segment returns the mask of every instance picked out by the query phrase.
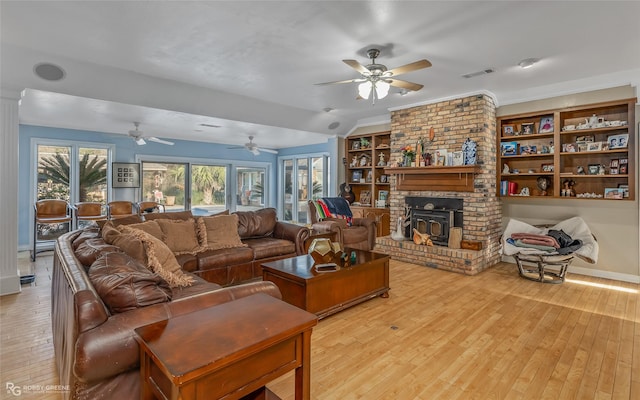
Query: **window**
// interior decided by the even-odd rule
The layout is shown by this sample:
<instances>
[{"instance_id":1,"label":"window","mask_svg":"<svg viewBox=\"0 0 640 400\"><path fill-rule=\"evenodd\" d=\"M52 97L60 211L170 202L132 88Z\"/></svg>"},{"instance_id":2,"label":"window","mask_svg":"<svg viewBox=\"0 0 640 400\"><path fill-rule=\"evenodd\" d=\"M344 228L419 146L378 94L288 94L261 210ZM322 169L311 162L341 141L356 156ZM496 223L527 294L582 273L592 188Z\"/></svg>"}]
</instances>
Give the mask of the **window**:
<instances>
[{"instance_id":1,"label":"window","mask_svg":"<svg viewBox=\"0 0 640 400\"><path fill-rule=\"evenodd\" d=\"M282 158L280 164L280 173L281 181L280 188L281 220L303 224L309 223L308 218L308 200L316 199L322 197L327 196L327 184L329 177L329 155L315 155L310 156L287 158Z\"/></svg>"},{"instance_id":2,"label":"window","mask_svg":"<svg viewBox=\"0 0 640 400\"><path fill-rule=\"evenodd\" d=\"M35 185L34 189L33 202L44 199L59 199L67 201L71 205L80 202L97 202L105 204L109 201L108 178L110 173L111 145L70 143L66 141L48 140L33 140L33 146L35 153L34 179ZM55 225L49 224L36 227L36 237L38 241L55 239L60 234L64 233L70 228L67 223Z\"/></svg>"},{"instance_id":3,"label":"window","mask_svg":"<svg viewBox=\"0 0 640 400\"><path fill-rule=\"evenodd\" d=\"M204 160L174 160L167 162L161 158L145 156L145 160L141 160L143 181L141 196L143 200L156 201L165 205L166 211L190 210L196 215L211 215L225 210L236 211L254 210L268 206L267 189L268 163L255 163L255 165L236 165L230 161Z\"/></svg>"}]
</instances>

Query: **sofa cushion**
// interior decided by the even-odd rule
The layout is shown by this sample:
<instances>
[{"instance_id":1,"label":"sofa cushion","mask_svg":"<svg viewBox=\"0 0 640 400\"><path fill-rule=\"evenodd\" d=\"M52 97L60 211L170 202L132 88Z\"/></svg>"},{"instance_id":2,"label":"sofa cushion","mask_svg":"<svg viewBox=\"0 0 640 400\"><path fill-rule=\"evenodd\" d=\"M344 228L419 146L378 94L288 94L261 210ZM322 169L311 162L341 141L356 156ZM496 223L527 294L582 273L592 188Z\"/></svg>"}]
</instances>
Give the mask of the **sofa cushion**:
<instances>
[{"instance_id":1,"label":"sofa cushion","mask_svg":"<svg viewBox=\"0 0 640 400\"><path fill-rule=\"evenodd\" d=\"M171 250L160 240L153 236L141 230L130 228L125 226L121 227L124 233L129 234L142 242L146 253L146 263L147 267L164 279L171 287L182 286L189 286L194 282L193 277L184 273Z\"/></svg>"},{"instance_id":2,"label":"sofa cushion","mask_svg":"<svg viewBox=\"0 0 640 400\"><path fill-rule=\"evenodd\" d=\"M183 254L177 255L175 257L182 270L188 272L192 272L198 270L198 260L196 255L188 254Z\"/></svg>"},{"instance_id":3,"label":"sofa cushion","mask_svg":"<svg viewBox=\"0 0 640 400\"><path fill-rule=\"evenodd\" d=\"M198 270L205 270L229 266L229 265L233 265L252 262L254 258L254 253L252 249L248 247L244 247L240 248L226 248L214 250L209 250L202 252L197 255L198 259Z\"/></svg>"},{"instance_id":4,"label":"sofa cushion","mask_svg":"<svg viewBox=\"0 0 640 400\"><path fill-rule=\"evenodd\" d=\"M102 237L106 243L116 246L133 258L143 264L147 264L147 257L143 242L134 236L128 234L124 234L109 221L104 226L101 231Z\"/></svg>"},{"instance_id":5,"label":"sofa cushion","mask_svg":"<svg viewBox=\"0 0 640 400\"><path fill-rule=\"evenodd\" d=\"M75 251L75 255L82 264L87 270L103 252L122 252L119 247L107 243L100 237L85 240Z\"/></svg>"},{"instance_id":6,"label":"sofa cushion","mask_svg":"<svg viewBox=\"0 0 640 400\"><path fill-rule=\"evenodd\" d=\"M238 234L238 216L234 214L232 215L221 215L206 217L202 217L198 218L199 229L202 247L209 250L214 250L228 248L246 247L246 244L242 243Z\"/></svg>"},{"instance_id":7,"label":"sofa cushion","mask_svg":"<svg viewBox=\"0 0 640 400\"><path fill-rule=\"evenodd\" d=\"M267 237L265 238L245 239L245 243L254 251L254 258L258 260L278 256L289 254L296 253L295 243L288 240Z\"/></svg>"},{"instance_id":8,"label":"sofa cushion","mask_svg":"<svg viewBox=\"0 0 640 400\"><path fill-rule=\"evenodd\" d=\"M100 297L112 313L119 313L154 304L171 301L172 291L168 284L159 276L146 269L143 265L122 252L106 252L91 265L89 272L89 278Z\"/></svg>"},{"instance_id":9,"label":"sofa cushion","mask_svg":"<svg viewBox=\"0 0 640 400\"><path fill-rule=\"evenodd\" d=\"M147 221L140 223L126 225L130 228L139 229L148 233L161 240L163 240L163 232L160 226L156 221L152 220L153 221Z\"/></svg>"},{"instance_id":10,"label":"sofa cushion","mask_svg":"<svg viewBox=\"0 0 640 400\"><path fill-rule=\"evenodd\" d=\"M83 229L82 230L79 235L74 238L72 242L72 247L74 251L85 241L93 238L100 237L100 228L94 225L93 225Z\"/></svg>"},{"instance_id":11,"label":"sofa cushion","mask_svg":"<svg viewBox=\"0 0 640 400\"><path fill-rule=\"evenodd\" d=\"M193 218L193 213L189 210L184 211L157 213L144 214L144 218L146 221L155 220L165 219L174 220L187 220Z\"/></svg>"},{"instance_id":12,"label":"sofa cushion","mask_svg":"<svg viewBox=\"0 0 640 400\"><path fill-rule=\"evenodd\" d=\"M277 220L276 212L276 208L266 208L254 211L236 212L234 214L238 216L238 233L241 239L260 237L270 236L275 228Z\"/></svg>"},{"instance_id":13,"label":"sofa cushion","mask_svg":"<svg viewBox=\"0 0 640 400\"><path fill-rule=\"evenodd\" d=\"M162 240L173 253L177 255L182 254L194 254L201 250L198 240L195 219L183 220L159 219L155 221L159 226L163 234Z\"/></svg>"}]
</instances>

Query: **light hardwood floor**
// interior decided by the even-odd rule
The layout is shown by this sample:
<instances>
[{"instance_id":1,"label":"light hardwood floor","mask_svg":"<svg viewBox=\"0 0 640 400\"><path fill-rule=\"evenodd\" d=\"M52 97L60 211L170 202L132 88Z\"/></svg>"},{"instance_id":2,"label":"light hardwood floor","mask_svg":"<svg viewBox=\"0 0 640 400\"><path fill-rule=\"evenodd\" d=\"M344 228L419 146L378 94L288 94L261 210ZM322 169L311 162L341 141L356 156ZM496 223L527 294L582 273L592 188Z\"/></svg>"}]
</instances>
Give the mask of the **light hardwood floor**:
<instances>
[{"instance_id":1,"label":"light hardwood floor","mask_svg":"<svg viewBox=\"0 0 640 400\"><path fill-rule=\"evenodd\" d=\"M569 274L568 281L560 285L541 284L519 278L513 264L502 264L473 277L391 261L391 290L389 299L376 298L320 321L312 335L312 399L368 399L640 399L640 285ZM39 255L35 267L21 254L20 265L37 269L36 285L23 286L22 294L0 297L0 346L2 391L4 399L6 382L22 385L54 385L58 383L53 357L50 322L50 284L51 252ZM286 400L293 399L293 373L270 383L269 388ZM30 393L23 398L59 399L59 393Z\"/></svg>"}]
</instances>

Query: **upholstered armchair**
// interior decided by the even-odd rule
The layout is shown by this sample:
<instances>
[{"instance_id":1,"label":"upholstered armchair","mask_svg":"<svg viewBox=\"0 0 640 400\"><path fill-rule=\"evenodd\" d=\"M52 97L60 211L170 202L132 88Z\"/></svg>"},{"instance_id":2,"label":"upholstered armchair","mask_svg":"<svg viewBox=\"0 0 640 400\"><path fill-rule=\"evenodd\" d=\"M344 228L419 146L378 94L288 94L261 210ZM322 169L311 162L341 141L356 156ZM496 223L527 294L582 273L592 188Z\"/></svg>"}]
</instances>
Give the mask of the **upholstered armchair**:
<instances>
[{"instance_id":1,"label":"upholstered armchair","mask_svg":"<svg viewBox=\"0 0 640 400\"><path fill-rule=\"evenodd\" d=\"M339 242L345 247L372 251L375 245L376 233L376 221L365 218L353 218L351 226L349 226L346 219L330 217L320 217L316 208L316 202L310 200L308 203L308 208L312 229L319 233L327 233L331 232L335 233ZM342 199L348 208L348 202L341 198L331 198L334 199Z\"/></svg>"}]
</instances>

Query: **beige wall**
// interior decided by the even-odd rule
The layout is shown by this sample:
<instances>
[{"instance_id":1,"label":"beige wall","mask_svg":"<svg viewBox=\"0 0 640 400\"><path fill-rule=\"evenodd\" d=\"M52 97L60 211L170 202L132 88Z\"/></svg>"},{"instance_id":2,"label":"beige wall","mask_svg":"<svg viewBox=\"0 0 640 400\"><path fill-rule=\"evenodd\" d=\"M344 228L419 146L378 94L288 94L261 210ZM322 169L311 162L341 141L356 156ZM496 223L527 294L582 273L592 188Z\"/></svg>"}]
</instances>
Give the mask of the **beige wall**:
<instances>
[{"instance_id":1,"label":"beige wall","mask_svg":"<svg viewBox=\"0 0 640 400\"><path fill-rule=\"evenodd\" d=\"M562 220L573 216L579 216L584 219L598 240L600 250L597 264L590 264L577 260L569 271L608 278L637 282L640 282L640 257L639 252L640 240L638 192L635 201L608 201L552 199L537 199L503 198L502 203L503 227L512 218L531 223L549 223ZM496 112L498 116L533 111L574 106L613 100L633 98L637 96L634 88L630 86L614 88L498 107ZM638 186L638 166L636 161L636 189ZM640 114L640 106L636 105L636 120ZM638 141L636 140L636 154L638 154Z\"/></svg>"}]
</instances>

